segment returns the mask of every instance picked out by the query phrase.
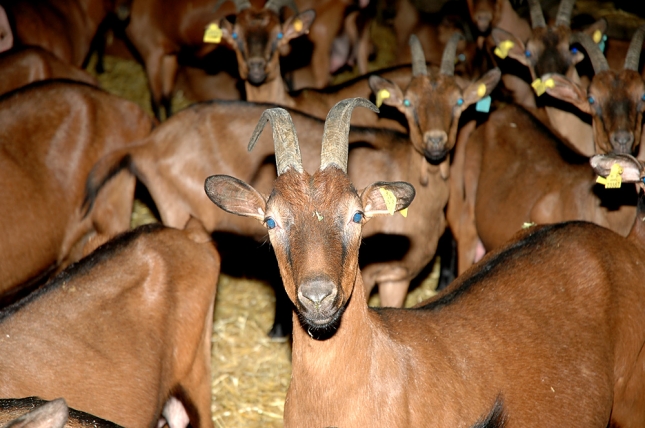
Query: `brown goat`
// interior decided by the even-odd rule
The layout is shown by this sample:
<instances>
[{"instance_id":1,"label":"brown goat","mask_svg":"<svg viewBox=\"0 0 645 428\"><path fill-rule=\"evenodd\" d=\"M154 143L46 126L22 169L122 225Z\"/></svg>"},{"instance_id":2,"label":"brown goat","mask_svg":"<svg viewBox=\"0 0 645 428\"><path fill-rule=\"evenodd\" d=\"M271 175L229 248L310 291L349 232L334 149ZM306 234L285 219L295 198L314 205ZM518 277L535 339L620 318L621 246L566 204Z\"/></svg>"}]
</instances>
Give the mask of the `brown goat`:
<instances>
[{"instance_id":1,"label":"brown goat","mask_svg":"<svg viewBox=\"0 0 645 428\"><path fill-rule=\"evenodd\" d=\"M48 51L36 46L30 46L28 47L13 49L8 52L0 54L0 94L6 93L36 81L52 79L69 79L93 85L98 86L97 80L91 75L79 68L64 62Z\"/></svg>"},{"instance_id":2,"label":"brown goat","mask_svg":"<svg viewBox=\"0 0 645 428\"><path fill-rule=\"evenodd\" d=\"M72 409L69 409L63 397L49 402L35 397L29 397L21 399L0 399L0 427L5 428L78 428L82 427L109 428L120 428L116 424L89 414Z\"/></svg>"},{"instance_id":3,"label":"brown goat","mask_svg":"<svg viewBox=\"0 0 645 428\"><path fill-rule=\"evenodd\" d=\"M357 260L362 226L373 217L405 209L415 196L413 186L402 182L376 182L357 192L346 175L349 117L356 101L343 101L328 115L323 136L320 170L308 175L300 159L297 138L287 112L280 109L268 110L251 138L251 146L268 119L272 121L279 178L267 197L239 179L222 175L210 176L205 183L206 194L223 210L256 219L267 228L287 293L295 306L291 381L285 404L285 426L310 427L421 426L456 427L479 426L534 426L627 427L642 426L645 421L645 395L643 373L645 334L645 289L641 280L645 272L645 225L637 220L628 239L590 223L576 222L533 228L482 261L441 294L414 309L368 309Z\"/></svg>"},{"instance_id":4,"label":"brown goat","mask_svg":"<svg viewBox=\"0 0 645 428\"><path fill-rule=\"evenodd\" d=\"M68 268L38 291L0 311L0 353L4 356L0 362L0 397L17 397L35 395L48 399L62 396L73 407L128 427L154 427L166 409L170 397L181 403L193 427L211 427L211 336L214 302L219 271L219 257L208 234L197 220L191 219L183 230L165 228L158 224L142 226L108 242L79 262ZM168 420L170 426L178 426L174 420Z\"/></svg>"},{"instance_id":5,"label":"brown goat","mask_svg":"<svg viewBox=\"0 0 645 428\"><path fill-rule=\"evenodd\" d=\"M266 237L265 229L240 219L226 215L212 206L198 185L213 171L235 175L268 192L275 177L273 166L274 149L270 137L260 138L256 150L248 154L243 135L253 131L248 118L259 118L267 106L240 102L210 102L192 106L180 112L154 130L140 145L111 153L98 163L89 177L88 189L98 189L109 176L120 168L129 168L149 190L164 224L175 227L186 221L190 215L200 219L208 230L237 234L261 240ZM372 221L363 234L377 241L386 240L391 247L389 253L377 252L367 259L363 274L368 294L377 283L383 306L402 306L409 284L433 258L439 238L445 229L444 209L448 199L448 183L441 175L438 166L426 165L428 183L418 184L417 199L407 218L399 216L386 222L380 219ZM359 185L367 185L377 177L386 177L391 180L405 180L416 183L423 159L411 145L406 135L384 130L357 128L350 132L351 150L349 161L352 166L352 180ZM300 140L305 166L316 168L319 162L316 138L323 130L323 121L292 111L294 123L300 131Z\"/></svg>"},{"instance_id":6,"label":"brown goat","mask_svg":"<svg viewBox=\"0 0 645 428\"><path fill-rule=\"evenodd\" d=\"M39 46L51 52L62 60L78 67L82 66L90 50L91 43L102 21L111 13L131 2L131 0L69 0L65 1L49 0L25 0L17 1L7 0L0 3L0 35L4 35L4 41L0 41L0 53L14 46L31 45Z\"/></svg>"},{"instance_id":7,"label":"brown goat","mask_svg":"<svg viewBox=\"0 0 645 428\"><path fill-rule=\"evenodd\" d=\"M135 104L85 84L53 81L32 84L0 98L0 191L2 202L0 206L0 218L4 226L0 232L0 294L12 289L19 290L21 285L41 275L45 276L79 259L115 234L128 228L135 182L132 177L120 173L113 182L99 192L86 195L85 180L95 162L110 151L125 147L150 133L153 123L143 110Z\"/></svg>"},{"instance_id":8,"label":"brown goat","mask_svg":"<svg viewBox=\"0 0 645 428\"><path fill-rule=\"evenodd\" d=\"M642 119L645 108L645 81L638 71L638 65L645 35L645 24L635 32L626 55L623 69L619 71L611 70L602 52L587 34L579 34L577 39L588 52L596 73L587 89L564 76L549 73L541 78L544 82L552 78L553 86L546 89L548 94L572 104L585 113L591 115L593 132L594 152L599 153L617 152L637 155L640 147L642 128Z\"/></svg>"}]
</instances>

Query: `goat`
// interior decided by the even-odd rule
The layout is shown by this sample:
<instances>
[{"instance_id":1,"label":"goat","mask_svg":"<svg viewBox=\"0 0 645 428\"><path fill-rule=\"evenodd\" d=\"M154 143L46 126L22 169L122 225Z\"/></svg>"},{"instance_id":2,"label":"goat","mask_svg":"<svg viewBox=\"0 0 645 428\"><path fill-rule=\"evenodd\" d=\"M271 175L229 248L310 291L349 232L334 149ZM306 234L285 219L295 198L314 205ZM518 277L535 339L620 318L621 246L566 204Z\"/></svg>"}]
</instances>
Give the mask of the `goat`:
<instances>
[{"instance_id":1,"label":"goat","mask_svg":"<svg viewBox=\"0 0 645 428\"><path fill-rule=\"evenodd\" d=\"M100 25L105 18L131 0L116 0L104 1L82 0L67 1L39 0L20 1L4 0L0 3L0 53L15 46L30 45L39 46L51 52L62 60L78 67L83 65L90 50L91 43Z\"/></svg>"},{"instance_id":2,"label":"goat","mask_svg":"<svg viewBox=\"0 0 645 428\"><path fill-rule=\"evenodd\" d=\"M416 194L412 186L404 182L376 182L357 192L347 176L347 161L349 116L355 104L375 108L365 101L345 100L329 112L322 140L320 169L310 176L301 161L296 134L286 110L268 109L251 137L252 146L268 120L273 126L278 177L267 197L242 180L224 175L209 176L204 185L208 197L224 211L255 219L267 228L286 291L294 305L292 376L285 403L285 426L417 426L462 427L496 423L500 426L582 426L586 427L641 426L645 420L645 395L642 369L645 338L645 291L641 279L645 273L645 247L642 221L636 222L628 239L593 224L577 222L532 228L470 270L438 296L413 309L367 308L357 260L362 226L375 216L390 214L408 207Z\"/></svg>"},{"instance_id":3,"label":"goat","mask_svg":"<svg viewBox=\"0 0 645 428\"><path fill-rule=\"evenodd\" d=\"M135 183L134 179L125 174L120 174L101 191L86 195L84 186L86 178L95 162L110 151L122 148L147 135L154 123L141 108L131 102L84 84L65 81L37 82L0 97L0 194L3 202L0 206L0 217L4 226L0 231L0 294L17 291L63 267L77 260L115 234L128 228Z\"/></svg>"},{"instance_id":4,"label":"goat","mask_svg":"<svg viewBox=\"0 0 645 428\"><path fill-rule=\"evenodd\" d=\"M140 145L110 153L96 164L88 178L88 188L94 194L113 173L127 167L147 187L164 224L175 227L185 222L190 215L200 219L208 230L236 234L260 240L266 238L264 229L226 215L213 207L203 195L199 186L211 171L234 174L268 191L275 176L272 170L273 146L269 138L261 138L255 150L249 157L242 135L250 132L249 117L260 117L267 106L240 102L213 102L197 104L180 112L154 130ZM377 283L383 306L402 306L410 283L433 258L438 240L445 228L444 208L448 200L448 183L441 175L438 166L428 164L426 174L428 182L418 186L417 201L406 218L400 216L386 223L379 219L371 223L365 230L365 237L377 241L387 241L391 252L372 252L362 273L368 294ZM405 179L416 183L423 159L410 144L406 135L386 130L355 128L351 133L352 150L348 160L352 165L352 177L355 183L367 185L376 176L397 180ZM294 123L301 130L300 139L305 163L313 168L319 163L314 137L322 132L323 121L292 111Z\"/></svg>"},{"instance_id":5,"label":"goat","mask_svg":"<svg viewBox=\"0 0 645 428\"><path fill-rule=\"evenodd\" d=\"M638 71L638 64L645 34L645 24L635 32L626 55L623 69L619 71L612 70L597 44L586 34L579 34L577 39L587 51L596 73L587 89L576 82L557 74L548 74L542 77L543 82L550 80L554 83L545 89L548 94L571 104L592 117L593 138L591 142L596 144L590 152L607 153L611 152L637 154L640 147L642 128L642 119L645 108L645 81Z\"/></svg>"},{"instance_id":6,"label":"goat","mask_svg":"<svg viewBox=\"0 0 645 428\"><path fill-rule=\"evenodd\" d=\"M119 426L111 422L86 413L78 411L73 409L69 409L64 399L60 398L50 401L46 401L33 396L21 399L0 399L0 425L4 428L73 428L87 426L92 426L98 428L119 428Z\"/></svg>"},{"instance_id":7,"label":"goat","mask_svg":"<svg viewBox=\"0 0 645 428\"><path fill-rule=\"evenodd\" d=\"M35 395L48 399L62 396L73 407L125 426L155 426L163 412L170 426L185 426L171 419L187 414L192 427L212 427L211 410L211 335L215 294L219 272L219 256L208 234L197 220L191 219L182 230L165 228L158 224L147 225L125 233L105 244L77 263L69 267L38 291L0 311L0 351L3 356L0 366L0 397L17 397ZM182 405L183 411L168 416L166 410L176 408L171 396Z\"/></svg>"},{"instance_id":8,"label":"goat","mask_svg":"<svg viewBox=\"0 0 645 428\"><path fill-rule=\"evenodd\" d=\"M511 4L509 0L467 0L468 10L472 21L475 25L478 31L483 34L488 34L492 28L497 27L517 36L520 40L528 40L531 35L531 27L528 21L519 16Z\"/></svg>"},{"instance_id":9,"label":"goat","mask_svg":"<svg viewBox=\"0 0 645 428\"><path fill-rule=\"evenodd\" d=\"M36 46L18 48L0 55L0 95L19 88L35 81L54 79L69 79L86 83L91 85L98 86L97 80L91 75L79 68L64 62L48 51Z\"/></svg>"}]
</instances>

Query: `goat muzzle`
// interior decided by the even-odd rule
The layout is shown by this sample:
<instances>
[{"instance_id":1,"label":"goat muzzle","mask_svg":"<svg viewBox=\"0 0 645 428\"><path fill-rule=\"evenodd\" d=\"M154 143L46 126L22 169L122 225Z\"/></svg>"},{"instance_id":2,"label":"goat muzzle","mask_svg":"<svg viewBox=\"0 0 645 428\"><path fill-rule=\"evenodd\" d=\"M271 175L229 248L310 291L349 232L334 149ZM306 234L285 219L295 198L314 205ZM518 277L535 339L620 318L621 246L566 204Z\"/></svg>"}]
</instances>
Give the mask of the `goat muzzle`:
<instances>
[{"instance_id":1,"label":"goat muzzle","mask_svg":"<svg viewBox=\"0 0 645 428\"><path fill-rule=\"evenodd\" d=\"M436 130L432 131L428 131L424 133L424 144L425 142L424 155L431 164L443 160L447 153L446 146L448 138L446 131Z\"/></svg>"},{"instance_id":2,"label":"goat muzzle","mask_svg":"<svg viewBox=\"0 0 645 428\"><path fill-rule=\"evenodd\" d=\"M266 62L264 59L258 59L254 58L248 60L248 78L249 82L255 85L259 85L263 83L266 79L267 75L265 70Z\"/></svg>"},{"instance_id":3,"label":"goat muzzle","mask_svg":"<svg viewBox=\"0 0 645 428\"><path fill-rule=\"evenodd\" d=\"M610 139L612 144L613 150L616 153L627 154L631 154L632 149L632 145L634 141L634 135L631 131L625 130L620 130L611 133Z\"/></svg>"},{"instance_id":4,"label":"goat muzzle","mask_svg":"<svg viewBox=\"0 0 645 428\"><path fill-rule=\"evenodd\" d=\"M324 327L333 322L339 309L336 304L338 295L338 288L334 282L324 275L303 280L298 289L298 302L301 309L301 315L306 318L307 322L315 327Z\"/></svg>"}]
</instances>

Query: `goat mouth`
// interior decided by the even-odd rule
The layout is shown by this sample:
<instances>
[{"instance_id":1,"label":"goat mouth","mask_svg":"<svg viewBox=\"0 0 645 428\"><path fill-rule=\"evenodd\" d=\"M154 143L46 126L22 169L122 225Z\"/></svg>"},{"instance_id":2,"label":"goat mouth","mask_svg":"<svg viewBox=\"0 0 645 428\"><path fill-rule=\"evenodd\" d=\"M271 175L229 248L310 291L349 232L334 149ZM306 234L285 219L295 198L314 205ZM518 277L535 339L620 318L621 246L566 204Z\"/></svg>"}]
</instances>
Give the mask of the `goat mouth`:
<instances>
[{"instance_id":1,"label":"goat mouth","mask_svg":"<svg viewBox=\"0 0 645 428\"><path fill-rule=\"evenodd\" d=\"M443 161L446 156L448 151L445 149L425 149L424 151L424 155L426 159L427 159L429 163L434 164L441 163L439 162Z\"/></svg>"},{"instance_id":2,"label":"goat mouth","mask_svg":"<svg viewBox=\"0 0 645 428\"><path fill-rule=\"evenodd\" d=\"M261 85L266 79L266 74L262 71L250 71L248 74L248 79L251 84L256 85Z\"/></svg>"},{"instance_id":3,"label":"goat mouth","mask_svg":"<svg viewBox=\"0 0 645 428\"><path fill-rule=\"evenodd\" d=\"M344 311L344 307L341 307L329 314L308 314L300 312L298 314L298 318L302 327L309 335L311 337L317 340L323 340L332 336L338 328L340 323L341 318Z\"/></svg>"}]
</instances>

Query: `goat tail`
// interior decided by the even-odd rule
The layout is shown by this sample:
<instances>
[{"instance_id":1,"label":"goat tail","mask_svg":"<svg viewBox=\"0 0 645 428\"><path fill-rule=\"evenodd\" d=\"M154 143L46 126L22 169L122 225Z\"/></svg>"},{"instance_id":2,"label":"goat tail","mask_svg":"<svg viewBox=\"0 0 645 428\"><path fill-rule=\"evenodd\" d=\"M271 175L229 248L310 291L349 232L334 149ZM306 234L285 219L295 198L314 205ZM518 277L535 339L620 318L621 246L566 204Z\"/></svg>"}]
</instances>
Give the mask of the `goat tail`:
<instances>
[{"instance_id":1,"label":"goat tail","mask_svg":"<svg viewBox=\"0 0 645 428\"><path fill-rule=\"evenodd\" d=\"M114 151L107 154L97 161L88 175L85 185L85 194L82 206L83 211L83 217L87 216L92 209L98 194L103 187L115 176L121 171L125 169L129 170L133 175L137 175L132 161L131 148Z\"/></svg>"}]
</instances>

